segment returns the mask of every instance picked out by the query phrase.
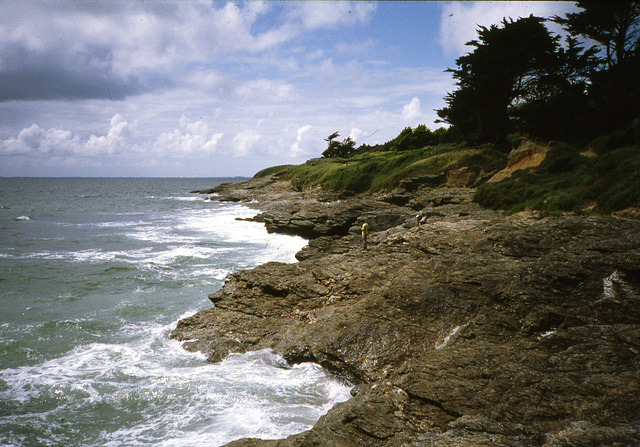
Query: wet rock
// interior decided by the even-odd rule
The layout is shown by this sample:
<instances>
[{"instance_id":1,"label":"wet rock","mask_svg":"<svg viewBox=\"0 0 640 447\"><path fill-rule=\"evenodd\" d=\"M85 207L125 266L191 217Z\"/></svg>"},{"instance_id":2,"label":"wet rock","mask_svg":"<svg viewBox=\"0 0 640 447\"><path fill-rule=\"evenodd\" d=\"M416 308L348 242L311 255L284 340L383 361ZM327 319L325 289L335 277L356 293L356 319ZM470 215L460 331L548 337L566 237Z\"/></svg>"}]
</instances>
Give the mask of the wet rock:
<instances>
[{"instance_id":1,"label":"wet rock","mask_svg":"<svg viewBox=\"0 0 640 447\"><path fill-rule=\"evenodd\" d=\"M271 348L292 363L311 361L319 363L355 385L352 399L334 407L309 431L281 440L238 440L233 446L402 446L504 445L508 446L613 445L639 445L640 390L640 222L604 217L574 217L540 218L527 213L509 217L478 207L469 190L417 189L410 201L430 216L422 226L414 227L415 209L382 203L373 197L342 198L338 208L325 207L327 213L346 209L355 219L343 236L321 228L320 204L311 193L304 195L305 208L291 200L266 202L266 213L314 215L312 227L320 235L298 254L298 264L271 263L231 275L221 290L212 294L215 306L180 321L171 337L185 341L185 348L204 352L215 362L234 352ZM369 250L362 251L356 225L362 217L373 222ZM324 221L338 219L329 214Z\"/></svg>"}]
</instances>

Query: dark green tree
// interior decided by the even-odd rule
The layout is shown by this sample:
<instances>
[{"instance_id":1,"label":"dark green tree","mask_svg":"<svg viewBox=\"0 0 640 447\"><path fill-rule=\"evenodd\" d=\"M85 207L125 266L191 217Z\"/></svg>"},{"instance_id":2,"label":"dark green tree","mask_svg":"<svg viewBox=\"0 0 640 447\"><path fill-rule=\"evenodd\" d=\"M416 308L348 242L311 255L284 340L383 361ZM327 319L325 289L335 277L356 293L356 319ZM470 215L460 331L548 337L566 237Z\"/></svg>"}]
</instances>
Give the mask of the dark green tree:
<instances>
[{"instance_id":1,"label":"dark green tree","mask_svg":"<svg viewBox=\"0 0 640 447\"><path fill-rule=\"evenodd\" d=\"M543 138L573 139L588 133L597 126L593 119L594 113L593 105L589 101L587 94L591 76L599 63L594 56L597 50L592 48L585 51L576 38L566 36L565 45L558 48L553 59L549 61L549 65L539 72L537 77L531 80L529 88L519 103L511 108L510 113L514 126L513 130Z\"/></svg>"},{"instance_id":2,"label":"dark green tree","mask_svg":"<svg viewBox=\"0 0 640 447\"><path fill-rule=\"evenodd\" d=\"M406 127L395 139L391 141L391 150L398 151L402 151L422 148L431 145L436 144L437 140L432 131L425 126L427 125L421 124L414 129L410 127Z\"/></svg>"},{"instance_id":3,"label":"dark green tree","mask_svg":"<svg viewBox=\"0 0 640 447\"><path fill-rule=\"evenodd\" d=\"M504 19L501 28L493 24L490 28L480 26L478 32L479 39L466 44L475 48L472 52L456 60L457 69L449 69L459 89L445 96L447 107L436 111L442 121L454 125L470 143L501 142L511 129L510 109L524 101L536 87L537 79L553 61L558 47L558 37L553 37L544 25L544 19L531 16L516 21Z\"/></svg>"},{"instance_id":4,"label":"dark green tree","mask_svg":"<svg viewBox=\"0 0 640 447\"><path fill-rule=\"evenodd\" d=\"M640 34L640 2L636 1L578 1L575 5L583 10L576 13L567 13L564 18L556 16L553 20L562 25L573 36L583 36L593 41L603 49L604 53L602 59L609 69L619 64L623 64L631 58L638 49Z\"/></svg>"},{"instance_id":5,"label":"dark green tree","mask_svg":"<svg viewBox=\"0 0 640 447\"><path fill-rule=\"evenodd\" d=\"M335 132L325 139L328 143L328 147L322 154L323 157L328 158L348 158L352 156L355 151L355 147L356 143L351 137L348 137L341 142L334 140L339 136L339 132Z\"/></svg>"},{"instance_id":6,"label":"dark green tree","mask_svg":"<svg viewBox=\"0 0 640 447\"><path fill-rule=\"evenodd\" d=\"M596 44L591 48L596 51L600 64L599 69L592 72L588 88L589 92L589 102L593 108L592 115L602 131L609 131L640 116L640 1L581 1L576 4L582 11L567 14L564 18L554 16L554 21L561 24L572 36L579 36Z\"/></svg>"}]
</instances>

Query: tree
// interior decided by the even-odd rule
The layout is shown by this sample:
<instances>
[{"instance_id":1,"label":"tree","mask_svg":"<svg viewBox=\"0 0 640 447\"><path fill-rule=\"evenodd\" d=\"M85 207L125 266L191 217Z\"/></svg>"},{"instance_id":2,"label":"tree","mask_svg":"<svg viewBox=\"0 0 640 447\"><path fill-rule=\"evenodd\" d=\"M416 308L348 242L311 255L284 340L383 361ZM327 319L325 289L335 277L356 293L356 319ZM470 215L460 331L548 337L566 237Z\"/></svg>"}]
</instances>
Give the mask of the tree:
<instances>
[{"instance_id":1,"label":"tree","mask_svg":"<svg viewBox=\"0 0 640 447\"><path fill-rule=\"evenodd\" d=\"M564 18L555 16L554 21L562 25L573 36L584 36L602 46L605 53L603 62L610 68L619 64L623 64L638 51L640 32L640 2L636 1L579 1L575 5L583 10L577 13L567 13Z\"/></svg>"},{"instance_id":2,"label":"tree","mask_svg":"<svg viewBox=\"0 0 640 447\"><path fill-rule=\"evenodd\" d=\"M549 65L539 72L538 76L531 81L530 87L519 103L511 108L510 114L514 124L514 130L539 137L570 139L582 136L597 128L597 123L594 119L594 109L587 95L591 77L598 64L595 54L597 50L592 48L585 51L576 39L567 35L564 46L559 47Z\"/></svg>"},{"instance_id":3,"label":"tree","mask_svg":"<svg viewBox=\"0 0 640 447\"><path fill-rule=\"evenodd\" d=\"M437 139L431 131L426 125L420 124L414 130L410 127L406 127L395 139L391 141L391 149L395 151L402 151L422 148L436 143Z\"/></svg>"},{"instance_id":4,"label":"tree","mask_svg":"<svg viewBox=\"0 0 640 447\"><path fill-rule=\"evenodd\" d=\"M323 157L328 158L348 158L354 154L356 142L350 137L348 137L341 142L334 140L339 136L339 132L335 132L325 139L328 143L328 147L322 154Z\"/></svg>"},{"instance_id":5,"label":"tree","mask_svg":"<svg viewBox=\"0 0 640 447\"><path fill-rule=\"evenodd\" d=\"M544 25L544 19L532 16L515 21L503 19L501 27L494 25L488 28L481 26L478 31L479 39L466 43L475 48L471 53L456 59L457 69L447 69L457 81L458 90L448 94L445 99L448 106L437 111L439 117L445 122L453 125L459 129L467 140L472 143L493 142L502 141L511 129L509 112L511 107L520 103L530 94L541 72L551 64L558 47L558 37L552 37Z\"/></svg>"},{"instance_id":6,"label":"tree","mask_svg":"<svg viewBox=\"0 0 640 447\"><path fill-rule=\"evenodd\" d=\"M561 24L572 36L581 36L595 43L592 49L599 57L600 69L592 71L589 84L589 101L592 106L592 115L604 131L610 131L625 122L629 122L640 115L640 1L581 1L576 4L582 11L566 14L565 18L554 16L554 21Z\"/></svg>"}]
</instances>

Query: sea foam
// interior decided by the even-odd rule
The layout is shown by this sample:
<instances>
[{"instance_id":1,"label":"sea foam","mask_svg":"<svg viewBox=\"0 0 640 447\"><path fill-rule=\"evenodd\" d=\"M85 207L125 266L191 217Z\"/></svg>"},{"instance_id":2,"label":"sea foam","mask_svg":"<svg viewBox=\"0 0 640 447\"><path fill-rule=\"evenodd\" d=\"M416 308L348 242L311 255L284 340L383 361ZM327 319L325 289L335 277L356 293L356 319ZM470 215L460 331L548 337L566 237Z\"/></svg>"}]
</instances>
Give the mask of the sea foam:
<instances>
[{"instance_id":1,"label":"sea foam","mask_svg":"<svg viewBox=\"0 0 640 447\"><path fill-rule=\"evenodd\" d=\"M310 428L320 416L336 403L349 398L349 386L331 377L316 364L304 364L291 367L279 356L268 350L232 355L218 364L208 364L203 354L186 352L178 341L167 339L167 332L176 325L174 321L168 325L151 325L131 331L135 336L125 343L94 343L73 349L67 355L38 364L0 371L0 378L5 385L0 395L3 400L38 413L47 412L47 419L35 418L28 414L16 414L8 418L16 424L30 417L36 426L75 417L98 418L108 411L113 430L105 430L93 437L77 434L78 438L63 441L88 445L129 445L143 443L165 446L173 445L196 446L208 438L207 445L221 445L239 437L252 436L267 438L280 438Z\"/></svg>"}]
</instances>

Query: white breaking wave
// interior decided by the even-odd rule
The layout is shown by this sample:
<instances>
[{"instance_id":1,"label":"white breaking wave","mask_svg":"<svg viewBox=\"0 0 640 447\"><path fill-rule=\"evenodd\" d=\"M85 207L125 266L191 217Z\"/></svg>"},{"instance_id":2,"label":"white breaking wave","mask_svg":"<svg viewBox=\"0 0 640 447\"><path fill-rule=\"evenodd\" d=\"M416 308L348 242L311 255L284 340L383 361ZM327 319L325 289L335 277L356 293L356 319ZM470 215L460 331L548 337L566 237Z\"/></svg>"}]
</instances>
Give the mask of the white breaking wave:
<instances>
[{"instance_id":1,"label":"white breaking wave","mask_svg":"<svg viewBox=\"0 0 640 447\"><path fill-rule=\"evenodd\" d=\"M95 413L107 409L117 429L104 431L95 439L85 441L84 445L119 445L200 446L206 439L206 445L220 445L241 437L281 438L309 429L331 406L350 397L349 386L331 377L317 364L305 364L288 367L282 358L269 351L263 351L234 355L217 364L208 364L202 354L186 352L179 342L168 339L167 335L176 322L166 325L149 325L141 331L139 327L130 328L135 335L125 343L96 343L76 348L64 356L39 364L0 371L0 378L6 384L0 395L3 401L18 403L25 408L34 408L49 401L48 417L99 417ZM30 417L35 425L47 423L45 419L26 414L16 414L5 418L18 423Z\"/></svg>"},{"instance_id":2,"label":"white breaking wave","mask_svg":"<svg viewBox=\"0 0 640 447\"><path fill-rule=\"evenodd\" d=\"M178 229L196 231L201 234L201 240L209 238L215 240L224 241L230 244L247 244L254 248L258 254L258 262L265 262L270 260L282 262L295 262L295 254L307 244L306 240L300 237L280 234L269 234L263 224L239 219L247 219L256 215L256 211L246 206L232 204L234 205L222 205L214 210L204 209L191 213L183 218Z\"/></svg>"},{"instance_id":3,"label":"white breaking wave","mask_svg":"<svg viewBox=\"0 0 640 447\"><path fill-rule=\"evenodd\" d=\"M168 335L178 321L169 322L185 309L211 307L206 295L216 290L229 273L270 261L295 262L295 255L308 241L298 237L268 233L262 223L242 221L257 213L244 205L206 202L200 197L168 197L175 188L169 180L154 200L135 199L141 189L152 189L143 182L90 180L89 185L112 193L81 202L73 198L87 192L87 181L65 180L54 193L55 201L44 200L39 190L34 190L33 200L41 200L31 223L9 222L11 231L1 233L0 266L8 272L3 283L3 307L0 337L4 354L0 371L0 402L4 411L0 421L0 445L65 445L100 446L147 445L181 447L224 444L240 437L282 438L309 428L335 403L349 398L349 386L333 378L315 363L288 367L281 358L268 351L231 356L222 362L210 365L202 354L190 353ZM21 210L7 216L9 220L28 211Z\"/></svg>"}]
</instances>

